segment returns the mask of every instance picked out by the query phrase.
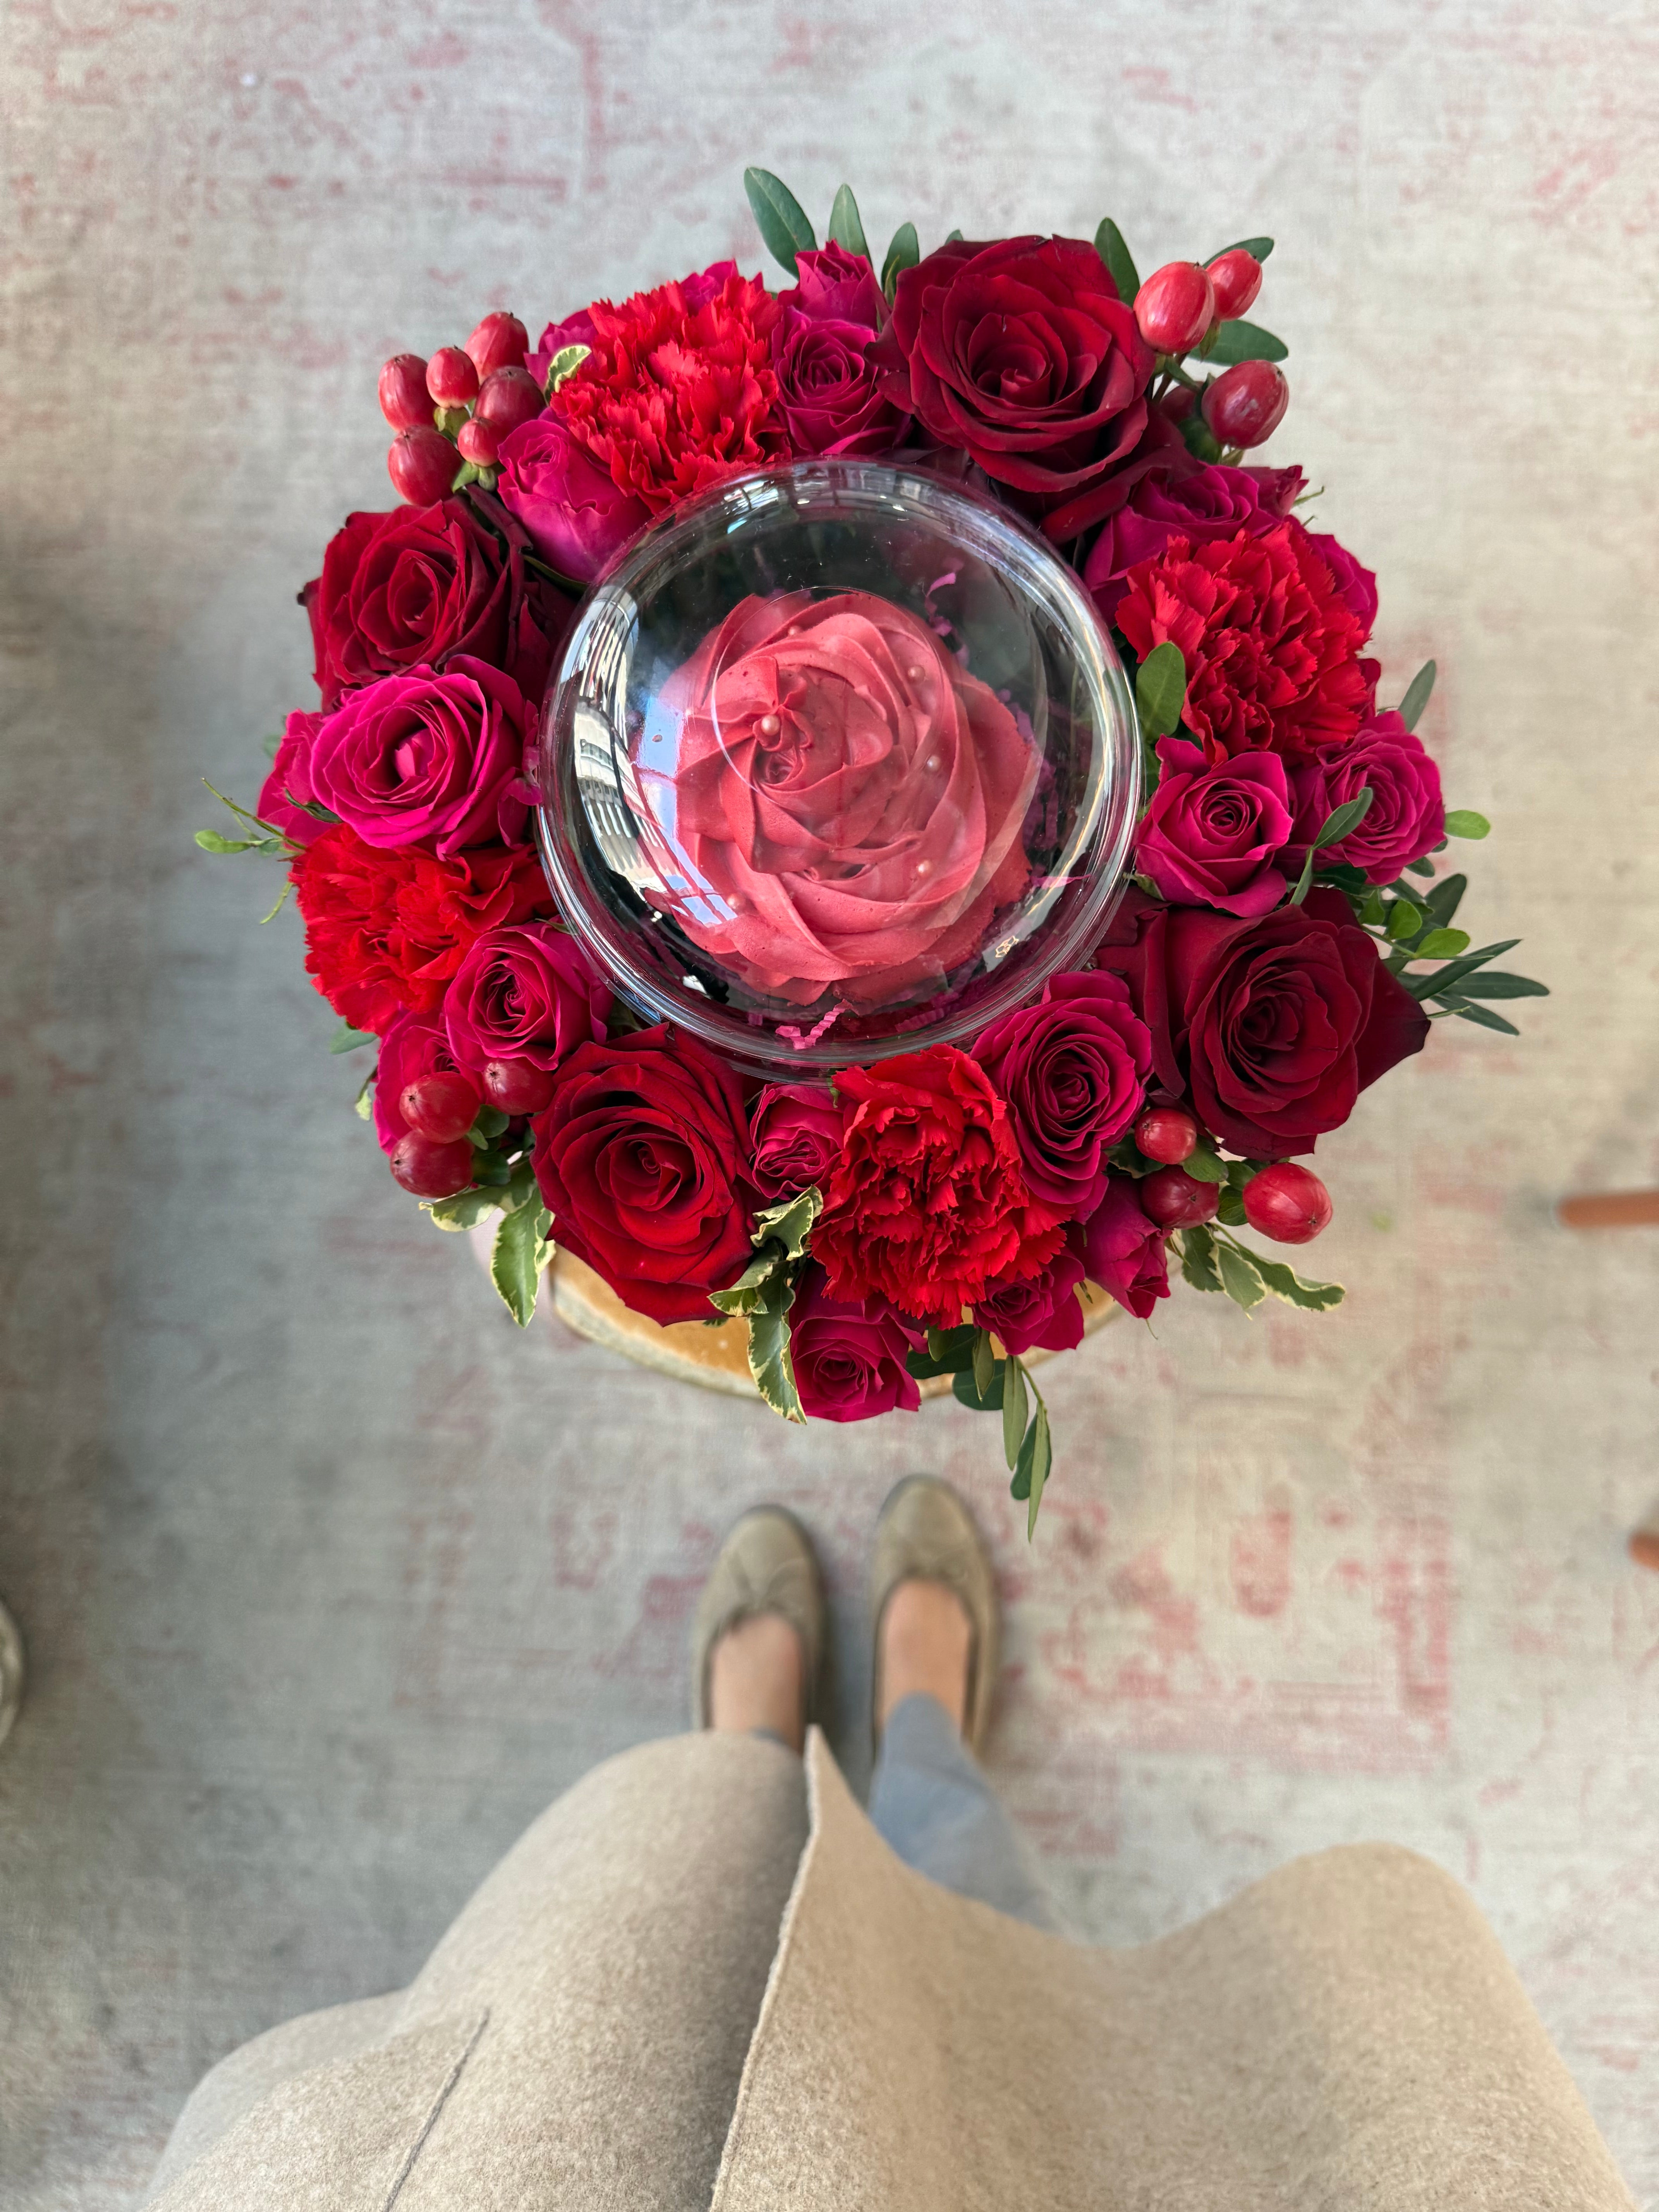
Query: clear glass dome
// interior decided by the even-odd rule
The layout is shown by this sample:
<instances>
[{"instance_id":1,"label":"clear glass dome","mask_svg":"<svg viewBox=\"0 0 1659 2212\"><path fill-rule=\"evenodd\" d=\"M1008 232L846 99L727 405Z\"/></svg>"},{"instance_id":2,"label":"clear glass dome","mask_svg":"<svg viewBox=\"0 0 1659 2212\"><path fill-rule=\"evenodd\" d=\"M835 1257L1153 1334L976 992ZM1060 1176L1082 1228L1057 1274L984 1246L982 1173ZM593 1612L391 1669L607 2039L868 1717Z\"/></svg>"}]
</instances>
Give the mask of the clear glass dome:
<instances>
[{"instance_id":1,"label":"clear glass dome","mask_svg":"<svg viewBox=\"0 0 1659 2212\"><path fill-rule=\"evenodd\" d=\"M938 1042L967 1044L987 1024L1036 994L1048 976L1086 956L1123 881L1139 789L1138 730L1124 673L1078 577L1042 541L988 501L917 471L826 459L739 477L678 508L634 540L585 602L548 695L538 771L543 857L563 914L618 991L647 1021L672 1020L753 1072L787 1081Z\"/></svg>"}]
</instances>

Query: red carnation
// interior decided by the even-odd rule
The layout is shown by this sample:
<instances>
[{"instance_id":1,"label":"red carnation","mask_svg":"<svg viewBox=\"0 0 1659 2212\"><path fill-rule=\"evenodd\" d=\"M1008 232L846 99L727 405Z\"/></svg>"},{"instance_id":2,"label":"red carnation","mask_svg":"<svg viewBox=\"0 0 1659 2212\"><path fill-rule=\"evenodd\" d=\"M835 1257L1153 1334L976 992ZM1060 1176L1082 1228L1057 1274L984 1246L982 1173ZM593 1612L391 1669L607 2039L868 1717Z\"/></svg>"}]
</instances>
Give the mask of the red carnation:
<instances>
[{"instance_id":1,"label":"red carnation","mask_svg":"<svg viewBox=\"0 0 1659 2212\"><path fill-rule=\"evenodd\" d=\"M306 965L317 988L342 1018L358 1029L383 1034L401 1012L434 1012L471 944L484 932L550 913L552 901L538 860L530 848L475 848L445 861L422 849L373 848L345 824L325 829L295 861L290 873L307 933Z\"/></svg>"},{"instance_id":2,"label":"red carnation","mask_svg":"<svg viewBox=\"0 0 1659 2212\"><path fill-rule=\"evenodd\" d=\"M837 1073L836 1095L851 1110L811 1249L827 1272L830 1297L854 1304L878 1293L907 1315L949 1327L995 1282L1011 1281L1041 1267L1060 1247L1065 1231L1052 1212L1031 1206L1006 1106L977 1063L959 1049L943 1047Z\"/></svg>"},{"instance_id":3,"label":"red carnation","mask_svg":"<svg viewBox=\"0 0 1659 2212\"><path fill-rule=\"evenodd\" d=\"M590 355L553 395L546 413L562 421L579 444L608 472L618 489L635 495L653 514L699 489L787 454L787 437L773 416L779 388L771 362L771 331L781 310L759 279L745 279L733 272L705 298L677 282L635 296L619 306L597 301L588 312Z\"/></svg>"},{"instance_id":4,"label":"red carnation","mask_svg":"<svg viewBox=\"0 0 1659 2212\"><path fill-rule=\"evenodd\" d=\"M1202 741L1211 762L1256 748L1297 758L1352 738L1372 708L1378 664L1359 658L1368 628L1344 596L1329 563L1292 519L1261 536L1242 530L1233 538L1196 545L1185 537L1173 537L1162 553L1130 568L1114 619L1137 655L1143 659L1159 644L1173 641L1182 650L1188 685L1182 720Z\"/></svg>"}]
</instances>

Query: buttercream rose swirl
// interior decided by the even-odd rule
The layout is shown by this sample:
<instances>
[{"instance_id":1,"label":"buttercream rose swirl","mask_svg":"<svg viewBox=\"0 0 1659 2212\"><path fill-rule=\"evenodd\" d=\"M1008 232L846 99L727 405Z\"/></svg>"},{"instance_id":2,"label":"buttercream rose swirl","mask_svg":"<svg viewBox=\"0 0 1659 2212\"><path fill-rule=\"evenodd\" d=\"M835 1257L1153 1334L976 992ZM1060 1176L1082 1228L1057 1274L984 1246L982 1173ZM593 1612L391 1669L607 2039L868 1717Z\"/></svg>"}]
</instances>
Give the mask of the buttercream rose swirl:
<instances>
[{"instance_id":1,"label":"buttercream rose swirl","mask_svg":"<svg viewBox=\"0 0 1659 2212\"><path fill-rule=\"evenodd\" d=\"M1036 750L1004 702L959 665L919 617L869 593L843 592L815 602L804 592L742 601L669 683L633 750L641 825L675 902L671 910L694 942L759 990L804 1006L835 987L849 1004L867 1006L942 975L973 955L999 909L1022 894L1030 870L1018 835L1038 771Z\"/></svg>"}]
</instances>

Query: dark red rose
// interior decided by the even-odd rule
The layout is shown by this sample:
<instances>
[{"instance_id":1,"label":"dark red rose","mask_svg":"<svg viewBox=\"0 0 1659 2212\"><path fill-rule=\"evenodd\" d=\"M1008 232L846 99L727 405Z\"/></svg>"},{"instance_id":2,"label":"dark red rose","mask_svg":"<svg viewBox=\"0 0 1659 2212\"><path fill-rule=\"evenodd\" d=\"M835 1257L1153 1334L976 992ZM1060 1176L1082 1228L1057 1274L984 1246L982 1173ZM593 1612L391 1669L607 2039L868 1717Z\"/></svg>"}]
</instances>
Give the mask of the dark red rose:
<instances>
[{"instance_id":1,"label":"dark red rose","mask_svg":"<svg viewBox=\"0 0 1659 2212\"><path fill-rule=\"evenodd\" d=\"M1335 890L1315 889L1304 903L1246 921L1197 908L1167 908L1134 892L1126 898L1096 957L1097 965L1123 975L1152 1035L1158 1082L1174 1098L1189 1091L1199 1121L1231 1150L1255 1158L1279 1158L1314 1150L1317 1137L1346 1121L1359 1091L1424 1044L1429 1023L1418 1002L1383 965L1372 937L1354 924L1346 900Z\"/></svg>"},{"instance_id":2,"label":"dark red rose","mask_svg":"<svg viewBox=\"0 0 1659 2212\"><path fill-rule=\"evenodd\" d=\"M747 1185L748 1120L741 1086L734 1073L698 1043L663 1024L604 1043L582 1042L560 1066L551 1105L535 1120L534 1165L556 1242L596 1269L625 1304L661 1323L711 1318L708 1292L731 1285L752 1255Z\"/></svg>"},{"instance_id":3,"label":"dark red rose","mask_svg":"<svg viewBox=\"0 0 1659 2212\"><path fill-rule=\"evenodd\" d=\"M322 714L295 711L289 714L272 765L259 793L256 810L261 820L284 832L293 844L304 848L313 842L328 824L324 818L306 810L314 801L307 773L311 748L325 718Z\"/></svg>"},{"instance_id":4,"label":"dark red rose","mask_svg":"<svg viewBox=\"0 0 1659 2212\"><path fill-rule=\"evenodd\" d=\"M441 670L459 653L504 668L527 696L538 700L545 686L553 647L568 623L570 607L558 594L526 577L523 556L529 541L523 529L497 502L473 495L447 497L434 505L351 514L325 550L322 571L300 594L311 618L318 684L326 707L334 705L343 690L421 666Z\"/></svg>"},{"instance_id":5,"label":"dark red rose","mask_svg":"<svg viewBox=\"0 0 1659 2212\"><path fill-rule=\"evenodd\" d=\"M467 948L483 933L549 911L552 900L535 853L528 848L475 848L446 862L422 850L389 851L368 845L345 824L327 827L293 863L290 874L307 934L306 966L318 988L343 1018L361 1030L383 1034L404 1011L435 1013Z\"/></svg>"},{"instance_id":6,"label":"dark red rose","mask_svg":"<svg viewBox=\"0 0 1659 2212\"><path fill-rule=\"evenodd\" d=\"M1115 1173L1109 1179L1101 1201L1082 1231L1087 1275L1137 1318L1148 1318L1158 1298L1169 1297L1165 1232L1142 1209L1135 1178Z\"/></svg>"},{"instance_id":7,"label":"dark red rose","mask_svg":"<svg viewBox=\"0 0 1659 2212\"><path fill-rule=\"evenodd\" d=\"M1377 664L1359 658L1367 632L1338 586L1329 565L1295 520L1285 520L1261 536L1242 530L1234 537L1194 546L1187 538L1172 538L1163 553L1131 568L1115 616L1118 627L1140 659L1167 641L1182 650L1188 685L1182 720L1203 743L1211 758L1263 748L1297 758L1353 738L1373 706Z\"/></svg>"},{"instance_id":8,"label":"dark red rose","mask_svg":"<svg viewBox=\"0 0 1659 2212\"><path fill-rule=\"evenodd\" d=\"M839 1421L860 1420L894 1410L916 1411L920 1391L906 1364L906 1354L923 1341L923 1332L904 1322L883 1298L850 1304L830 1297L823 1269L810 1261L801 1273L789 1315L792 1362L803 1410L811 1418Z\"/></svg>"},{"instance_id":9,"label":"dark red rose","mask_svg":"<svg viewBox=\"0 0 1659 2212\"><path fill-rule=\"evenodd\" d=\"M797 256L798 284L779 295L780 315L771 332L771 358L778 387L776 410L792 450L798 455L868 456L888 453L909 429L909 416L884 395L866 350L889 318L886 301L868 260L832 242L821 250L802 252Z\"/></svg>"},{"instance_id":10,"label":"dark red rose","mask_svg":"<svg viewBox=\"0 0 1659 2212\"><path fill-rule=\"evenodd\" d=\"M1117 975L1087 972L1053 976L1037 1003L1018 1008L977 1037L972 1052L1006 1103L1030 1195L1060 1217L1084 1215L1096 1204L1107 1174L1105 1151L1124 1135L1139 1111L1151 1066L1151 1042L1146 1025L1133 1011L1127 985Z\"/></svg>"},{"instance_id":11,"label":"dark red rose","mask_svg":"<svg viewBox=\"0 0 1659 2212\"><path fill-rule=\"evenodd\" d=\"M750 1173L755 1188L768 1206L789 1199L812 1187L823 1190L840 1158L844 1113L828 1085L771 1085L761 1092L751 1112L750 1127L753 1152Z\"/></svg>"},{"instance_id":12,"label":"dark red rose","mask_svg":"<svg viewBox=\"0 0 1659 2212\"><path fill-rule=\"evenodd\" d=\"M1085 1322L1079 1295L1085 1272L1081 1231L1074 1223L1066 1230L1065 1243L1035 1273L1018 1281L993 1283L971 1310L975 1326L996 1334L1008 1352L1017 1356L1034 1348L1060 1351L1073 1348L1083 1340Z\"/></svg>"},{"instance_id":13,"label":"dark red rose","mask_svg":"<svg viewBox=\"0 0 1659 2212\"><path fill-rule=\"evenodd\" d=\"M1273 753L1245 753L1210 763L1199 746L1167 737L1157 743L1161 779L1136 832L1136 866L1171 903L1209 905L1240 917L1261 914L1277 904L1288 886L1285 876L1274 863L1291 837L1291 792L1284 763Z\"/></svg>"},{"instance_id":14,"label":"dark red rose","mask_svg":"<svg viewBox=\"0 0 1659 2212\"><path fill-rule=\"evenodd\" d=\"M372 1089L374 1125L381 1147L389 1155L411 1127L398 1103L408 1085L428 1075L454 1072L455 1066L442 1023L424 1014L409 1013L394 1018L381 1038Z\"/></svg>"},{"instance_id":15,"label":"dark red rose","mask_svg":"<svg viewBox=\"0 0 1659 2212\"><path fill-rule=\"evenodd\" d=\"M1113 620L1130 568L1157 556L1176 535L1194 545L1235 538L1241 529L1252 537L1263 534L1287 514L1304 481L1300 468L1238 467L1200 465L1180 446L1178 457L1140 476L1117 511L1108 516L1084 564L1084 578L1104 620Z\"/></svg>"},{"instance_id":16,"label":"dark red rose","mask_svg":"<svg viewBox=\"0 0 1659 2212\"><path fill-rule=\"evenodd\" d=\"M565 931L551 923L530 923L495 929L475 939L460 963L444 999L444 1021L457 1067L479 1073L491 1060L527 1060L541 1070L552 1070L581 1042L604 1040L613 994L580 946Z\"/></svg>"},{"instance_id":17,"label":"dark red rose","mask_svg":"<svg viewBox=\"0 0 1659 2212\"><path fill-rule=\"evenodd\" d=\"M927 431L945 445L963 448L995 481L1053 501L1094 483L1135 447L1147 424L1146 390L1155 359L1092 245L1073 240L1028 236L990 243L951 241L899 276L891 322L872 349L884 392L896 406L914 411Z\"/></svg>"},{"instance_id":18,"label":"dark red rose","mask_svg":"<svg viewBox=\"0 0 1659 2212\"><path fill-rule=\"evenodd\" d=\"M879 1294L906 1314L949 1328L993 1281L1035 1270L1057 1250L1064 1233L1053 1212L1031 1205L1007 1108L976 1062L955 1048L941 1047L838 1073L836 1091L848 1113L841 1160L831 1177L811 1248L828 1273L831 1296L854 1304Z\"/></svg>"},{"instance_id":19,"label":"dark red rose","mask_svg":"<svg viewBox=\"0 0 1659 2212\"><path fill-rule=\"evenodd\" d=\"M1344 863L1361 869L1374 884L1393 882L1405 867L1432 850L1444 836L1444 811L1438 768L1395 711L1376 714L1352 742L1295 766L1291 778L1296 812L1292 842L1305 847L1335 809L1370 787L1373 799L1362 820L1346 837L1320 851L1321 864Z\"/></svg>"}]
</instances>

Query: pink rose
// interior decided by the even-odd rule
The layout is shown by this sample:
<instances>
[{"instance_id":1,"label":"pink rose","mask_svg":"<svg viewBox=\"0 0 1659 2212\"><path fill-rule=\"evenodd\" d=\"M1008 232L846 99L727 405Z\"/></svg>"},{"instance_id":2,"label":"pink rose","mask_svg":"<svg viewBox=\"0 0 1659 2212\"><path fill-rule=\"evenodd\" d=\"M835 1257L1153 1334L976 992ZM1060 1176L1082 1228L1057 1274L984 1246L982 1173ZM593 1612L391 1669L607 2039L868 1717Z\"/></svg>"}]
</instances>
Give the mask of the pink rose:
<instances>
[{"instance_id":1,"label":"pink rose","mask_svg":"<svg viewBox=\"0 0 1659 2212\"><path fill-rule=\"evenodd\" d=\"M962 668L919 617L867 592L844 592L815 602L806 592L744 599L663 688L660 712L634 742L636 804L664 877L697 887L671 910L692 941L735 970L753 989L806 1006L836 985L852 1005L874 1005L915 985L938 980L975 953L997 913L1021 895L1030 873L1019 833L1039 769L1037 750L992 690Z\"/></svg>"},{"instance_id":2,"label":"pink rose","mask_svg":"<svg viewBox=\"0 0 1659 2212\"><path fill-rule=\"evenodd\" d=\"M1039 1002L1021 1007L992 1025L977 1038L972 1051L1006 1104L1030 1197L1063 1217L1088 1213L1105 1185L1107 1148L1123 1136L1139 1110L1152 1064L1150 1033L1133 1008L1128 985L1118 975L1083 971L1051 977Z\"/></svg>"},{"instance_id":3,"label":"pink rose","mask_svg":"<svg viewBox=\"0 0 1659 2212\"><path fill-rule=\"evenodd\" d=\"M497 491L503 503L521 524L543 559L561 574L584 583L594 581L618 550L649 519L649 511L639 498L617 488L608 471L593 461L557 416L545 414L518 426L501 444Z\"/></svg>"},{"instance_id":4,"label":"pink rose","mask_svg":"<svg viewBox=\"0 0 1659 2212\"><path fill-rule=\"evenodd\" d=\"M1088 1276L1136 1317L1146 1319L1158 1298L1169 1297L1166 1242L1164 1231L1144 1212L1134 1178L1113 1173L1099 1205L1084 1227L1085 1258Z\"/></svg>"},{"instance_id":5,"label":"pink rose","mask_svg":"<svg viewBox=\"0 0 1659 2212\"><path fill-rule=\"evenodd\" d=\"M915 1411L921 1403L919 1389L906 1364L906 1354L922 1342L922 1332L904 1323L883 1298L873 1297L860 1304L839 1302L828 1297L824 1271L813 1261L803 1269L789 1316L792 1360L803 1410L811 1418L843 1422L866 1419L893 1410Z\"/></svg>"},{"instance_id":6,"label":"pink rose","mask_svg":"<svg viewBox=\"0 0 1659 2212\"><path fill-rule=\"evenodd\" d=\"M781 312L771 334L772 362L778 385L777 414L796 454L870 455L888 453L909 428L910 417L882 395L866 349L886 321L887 304L870 264L832 242L822 250L798 254L798 285L779 295Z\"/></svg>"},{"instance_id":7,"label":"pink rose","mask_svg":"<svg viewBox=\"0 0 1659 2212\"><path fill-rule=\"evenodd\" d=\"M1250 751L1208 766L1201 747L1166 737L1156 747L1163 775L1137 832L1136 865L1170 903L1211 906L1239 916L1257 916L1276 905L1286 888L1286 878L1273 863L1291 837L1291 799L1285 764L1276 754Z\"/></svg>"},{"instance_id":8,"label":"pink rose","mask_svg":"<svg viewBox=\"0 0 1659 2212\"><path fill-rule=\"evenodd\" d=\"M1081 1341L1085 1332L1085 1313L1078 1294L1085 1280L1085 1268L1082 1233L1075 1223L1068 1231L1066 1244L1034 1274L1015 1283L1002 1279L989 1285L984 1297L971 1308L974 1324L997 1334L1008 1352L1018 1356L1034 1347L1056 1351L1071 1349Z\"/></svg>"},{"instance_id":9,"label":"pink rose","mask_svg":"<svg viewBox=\"0 0 1659 2212\"><path fill-rule=\"evenodd\" d=\"M260 791L256 810L260 819L286 834L295 846L307 848L329 825L324 819L305 811L306 805L314 802L308 774L308 761L317 732L327 717L323 714L295 711L289 714L271 768Z\"/></svg>"},{"instance_id":10,"label":"pink rose","mask_svg":"<svg viewBox=\"0 0 1659 2212\"><path fill-rule=\"evenodd\" d=\"M1234 537L1239 530L1258 536L1288 514L1304 481L1301 470L1198 465L1182 450L1177 458L1165 461L1138 480L1122 507L1107 519L1087 557L1082 574L1103 617L1109 623L1124 592L1127 572L1140 561L1154 557L1177 535L1195 544Z\"/></svg>"},{"instance_id":11,"label":"pink rose","mask_svg":"<svg viewBox=\"0 0 1659 2212\"><path fill-rule=\"evenodd\" d=\"M1325 752L1291 769L1296 817L1291 841L1305 847L1334 811L1369 787L1374 796L1362 821L1345 839L1320 851L1320 865L1345 864L1362 869L1371 883L1381 885L1393 882L1406 866L1431 851L1444 836L1444 811L1438 767L1393 710L1379 713L1350 744Z\"/></svg>"},{"instance_id":12,"label":"pink rose","mask_svg":"<svg viewBox=\"0 0 1659 2212\"><path fill-rule=\"evenodd\" d=\"M426 667L381 679L348 694L313 733L304 763L289 772L302 774L313 796L372 845L383 848L424 847L447 859L467 847L497 840L512 844L522 839L529 796L521 772L526 736L533 726L533 713L512 679L483 661L458 655L441 675Z\"/></svg>"},{"instance_id":13,"label":"pink rose","mask_svg":"<svg viewBox=\"0 0 1659 2212\"><path fill-rule=\"evenodd\" d=\"M410 1084L433 1073L455 1072L456 1066L441 1021L412 1012L394 1018L381 1039L372 1090L373 1117L377 1139L388 1156L410 1127L400 1109L399 1100Z\"/></svg>"},{"instance_id":14,"label":"pink rose","mask_svg":"<svg viewBox=\"0 0 1659 2212\"><path fill-rule=\"evenodd\" d=\"M492 1060L523 1060L546 1072L555 1068L580 1042L605 1040L612 994L574 941L561 928L549 923L529 923L489 931L472 943L448 988L442 1009L449 1045L458 1067L479 1072Z\"/></svg>"},{"instance_id":15,"label":"pink rose","mask_svg":"<svg viewBox=\"0 0 1659 2212\"><path fill-rule=\"evenodd\" d=\"M750 1121L754 1151L749 1176L767 1205L778 1203L814 1186L823 1190L841 1156L844 1111L826 1084L768 1086L756 1101Z\"/></svg>"}]
</instances>

